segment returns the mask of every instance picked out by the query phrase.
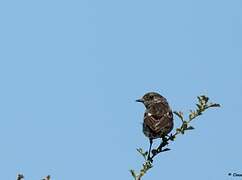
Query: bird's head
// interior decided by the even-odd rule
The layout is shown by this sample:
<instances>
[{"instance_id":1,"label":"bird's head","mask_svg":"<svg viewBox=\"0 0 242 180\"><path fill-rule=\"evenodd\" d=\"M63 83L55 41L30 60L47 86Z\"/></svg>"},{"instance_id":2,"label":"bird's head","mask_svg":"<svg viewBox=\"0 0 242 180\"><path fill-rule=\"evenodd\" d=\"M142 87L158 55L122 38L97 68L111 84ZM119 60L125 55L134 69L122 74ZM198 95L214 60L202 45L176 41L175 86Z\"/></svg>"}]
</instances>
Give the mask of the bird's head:
<instances>
[{"instance_id":1,"label":"bird's head","mask_svg":"<svg viewBox=\"0 0 242 180\"><path fill-rule=\"evenodd\" d=\"M155 103L157 103L161 101L163 100L161 99L165 98L159 94L155 92L150 92L146 93L141 99L136 100L136 102L140 102L144 104L146 108Z\"/></svg>"}]
</instances>

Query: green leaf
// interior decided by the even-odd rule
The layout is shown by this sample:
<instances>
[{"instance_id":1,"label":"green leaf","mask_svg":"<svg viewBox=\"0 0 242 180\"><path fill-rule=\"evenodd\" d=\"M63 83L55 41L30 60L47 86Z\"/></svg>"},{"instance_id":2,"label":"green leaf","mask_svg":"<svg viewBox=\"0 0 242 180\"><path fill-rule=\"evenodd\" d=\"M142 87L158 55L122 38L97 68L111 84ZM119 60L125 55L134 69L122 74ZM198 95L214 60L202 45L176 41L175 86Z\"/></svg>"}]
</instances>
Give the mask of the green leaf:
<instances>
[{"instance_id":1,"label":"green leaf","mask_svg":"<svg viewBox=\"0 0 242 180\"><path fill-rule=\"evenodd\" d=\"M136 178L136 175L135 171L131 169L130 172L133 177Z\"/></svg>"},{"instance_id":2,"label":"green leaf","mask_svg":"<svg viewBox=\"0 0 242 180\"><path fill-rule=\"evenodd\" d=\"M183 114L180 110L179 112L176 111L172 112L176 115L183 121L184 117L183 119Z\"/></svg>"},{"instance_id":3,"label":"green leaf","mask_svg":"<svg viewBox=\"0 0 242 180\"><path fill-rule=\"evenodd\" d=\"M178 133L181 132L181 128L177 128L176 130Z\"/></svg>"},{"instance_id":4,"label":"green leaf","mask_svg":"<svg viewBox=\"0 0 242 180\"><path fill-rule=\"evenodd\" d=\"M209 105L209 107L221 107L221 105L219 104L213 104Z\"/></svg>"},{"instance_id":5,"label":"green leaf","mask_svg":"<svg viewBox=\"0 0 242 180\"><path fill-rule=\"evenodd\" d=\"M189 115L189 119L192 119L193 118L193 114L191 112Z\"/></svg>"},{"instance_id":6,"label":"green leaf","mask_svg":"<svg viewBox=\"0 0 242 180\"><path fill-rule=\"evenodd\" d=\"M205 102L205 105L208 101L209 99L210 98L204 95L201 96L202 98Z\"/></svg>"},{"instance_id":7,"label":"green leaf","mask_svg":"<svg viewBox=\"0 0 242 180\"><path fill-rule=\"evenodd\" d=\"M142 148L137 148L136 150L142 155L145 160L148 154L147 150L145 153Z\"/></svg>"},{"instance_id":8,"label":"green leaf","mask_svg":"<svg viewBox=\"0 0 242 180\"><path fill-rule=\"evenodd\" d=\"M185 121L184 121L181 128L184 129L186 129L188 125L189 124Z\"/></svg>"},{"instance_id":9,"label":"green leaf","mask_svg":"<svg viewBox=\"0 0 242 180\"><path fill-rule=\"evenodd\" d=\"M202 115L202 113L199 109L197 112L197 115Z\"/></svg>"},{"instance_id":10,"label":"green leaf","mask_svg":"<svg viewBox=\"0 0 242 180\"><path fill-rule=\"evenodd\" d=\"M187 130L191 130L196 129L192 126L190 126L185 129Z\"/></svg>"},{"instance_id":11,"label":"green leaf","mask_svg":"<svg viewBox=\"0 0 242 180\"><path fill-rule=\"evenodd\" d=\"M198 108L199 109L203 108L202 107L200 104L196 104L196 105Z\"/></svg>"},{"instance_id":12,"label":"green leaf","mask_svg":"<svg viewBox=\"0 0 242 180\"><path fill-rule=\"evenodd\" d=\"M203 101L202 100L201 96L197 96L199 102Z\"/></svg>"},{"instance_id":13,"label":"green leaf","mask_svg":"<svg viewBox=\"0 0 242 180\"><path fill-rule=\"evenodd\" d=\"M175 140L175 135L171 134L169 137L170 140L173 141Z\"/></svg>"},{"instance_id":14,"label":"green leaf","mask_svg":"<svg viewBox=\"0 0 242 180\"><path fill-rule=\"evenodd\" d=\"M163 152L171 150L168 148L166 148L161 151Z\"/></svg>"},{"instance_id":15,"label":"green leaf","mask_svg":"<svg viewBox=\"0 0 242 180\"><path fill-rule=\"evenodd\" d=\"M141 154L143 155L143 150L144 149L140 148L135 149Z\"/></svg>"}]
</instances>

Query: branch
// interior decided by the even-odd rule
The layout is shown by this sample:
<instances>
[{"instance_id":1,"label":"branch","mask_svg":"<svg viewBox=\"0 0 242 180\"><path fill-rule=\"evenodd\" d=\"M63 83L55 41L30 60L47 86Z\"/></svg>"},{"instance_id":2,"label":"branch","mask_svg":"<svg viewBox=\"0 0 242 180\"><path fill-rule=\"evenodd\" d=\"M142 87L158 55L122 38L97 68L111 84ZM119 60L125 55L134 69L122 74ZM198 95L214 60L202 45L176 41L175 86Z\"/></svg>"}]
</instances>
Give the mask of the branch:
<instances>
[{"instance_id":1,"label":"branch","mask_svg":"<svg viewBox=\"0 0 242 180\"><path fill-rule=\"evenodd\" d=\"M137 149L137 151L141 154L144 159L144 162L140 171L137 174L134 170L130 170L131 174L134 179L135 180L141 180L141 179L147 172L149 170L153 167L153 161L155 157L159 154L170 150L169 148L165 148L170 142L175 140L177 136L177 135L182 134L182 135L187 131L195 129L194 127L190 125L191 121L192 121L196 118L201 115L208 109L214 107L220 107L220 104L213 103L209 102L209 98L204 95L202 95L197 97L198 99L198 104L196 104L197 108L193 111L191 110L188 117L188 120L185 120L183 113L180 110L179 112L175 111L173 113L180 119L182 123L180 127L176 129L176 132L167 136L163 138L161 144L156 148L151 151L152 155L150 159L148 159L148 152L146 151L144 152L142 148Z\"/></svg>"},{"instance_id":2,"label":"branch","mask_svg":"<svg viewBox=\"0 0 242 180\"><path fill-rule=\"evenodd\" d=\"M50 175L47 176L43 179L41 180L50 180Z\"/></svg>"},{"instance_id":3,"label":"branch","mask_svg":"<svg viewBox=\"0 0 242 180\"><path fill-rule=\"evenodd\" d=\"M24 180L24 175L22 174L18 174L17 176L17 180ZM50 178L50 175L47 176L43 179L41 180L50 180L51 176Z\"/></svg>"},{"instance_id":4,"label":"branch","mask_svg":"<svg viewBox=\"0 0 242 180\"><path fill-rule=\"evenodd\" d=\"M17 180L23 180L24 178L23 174L18 174L17 176Z\"/></svg>"}]
</instances>

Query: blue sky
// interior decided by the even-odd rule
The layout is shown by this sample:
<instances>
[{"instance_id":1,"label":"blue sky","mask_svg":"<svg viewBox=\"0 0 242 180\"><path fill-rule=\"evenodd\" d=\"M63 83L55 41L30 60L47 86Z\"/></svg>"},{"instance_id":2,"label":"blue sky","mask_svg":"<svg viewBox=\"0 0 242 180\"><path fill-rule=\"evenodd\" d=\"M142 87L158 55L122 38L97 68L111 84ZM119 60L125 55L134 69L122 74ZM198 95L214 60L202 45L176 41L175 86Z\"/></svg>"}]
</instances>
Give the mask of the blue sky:
<instances>
[{"instance_id":1,"label":"blue sky","mask_svg":"<svg viewBox=\"0 0 242 180\"><path fill-rule=\"evenodd\" d=\"M210 110L193 123L195 130L177 138L169 147L173 150L159 156L155 161L155 167L143 178L149 180L162 179L184 179L191 180L218 179L223 180L232 179L227 174L231 172L242 173L241 115L242 81L242 2L238 0L231 1L215 0L193 1L189 0L179 1L136 1L87 0L77 1L45 1L18 1L0 1L0 84L0 140L1 144L0 155L0 163L1 179L15 179L17 173L24 173L27 179L39 179L50 173L54 180L83 179L131 179L128 169L139 169L143 160L134 149L139 147L148 148L148 141L141 132L144 107L134 101L148 91L157 91L167 98L173 110L181 110L187 113L194 107L197 95L206 94L215 102L221 103L222 108ZM179 120L175 118L175 125L179 126Z\"/></svg>"}]
</instances>

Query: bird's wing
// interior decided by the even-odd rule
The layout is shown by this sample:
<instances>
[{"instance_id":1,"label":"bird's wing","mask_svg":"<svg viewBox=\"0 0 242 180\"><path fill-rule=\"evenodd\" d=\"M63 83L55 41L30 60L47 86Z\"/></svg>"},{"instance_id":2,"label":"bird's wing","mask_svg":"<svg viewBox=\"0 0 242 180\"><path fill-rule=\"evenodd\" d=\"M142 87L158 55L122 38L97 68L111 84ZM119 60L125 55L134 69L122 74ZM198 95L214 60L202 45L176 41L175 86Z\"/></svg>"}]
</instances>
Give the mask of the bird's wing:
<instances>
[{"instance_id":1,"label":"bird's wing","mask_svg":"<svg viewBox=\"0 0 242 180\"><path fill-rule=\"evenodd\" d=\"M167 134L172 130L173 126L173 117L172 112L168 112L159 117L151 114L152 113L146 112L144 118L144 122L154 133L158 133Z\"/></svg>"}]
</instances>

